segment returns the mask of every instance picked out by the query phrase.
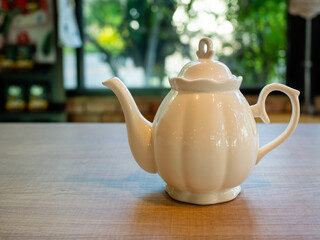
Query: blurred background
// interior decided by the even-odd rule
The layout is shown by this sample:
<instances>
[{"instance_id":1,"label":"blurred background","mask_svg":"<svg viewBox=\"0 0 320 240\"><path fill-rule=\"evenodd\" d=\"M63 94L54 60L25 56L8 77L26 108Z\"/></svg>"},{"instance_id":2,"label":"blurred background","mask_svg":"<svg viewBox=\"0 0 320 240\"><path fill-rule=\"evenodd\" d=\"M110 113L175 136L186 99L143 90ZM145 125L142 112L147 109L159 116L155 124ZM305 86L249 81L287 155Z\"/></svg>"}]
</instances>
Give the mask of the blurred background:
<instances>
[{"instance_id":1,"label":"blurred background","mask_svg":"<svg viewBox=\"0 0 320 240\"><path fill-rule=\"evenodd\" d=\"M320 25L317 7L310 5L312 1L284 0L273 1L241 0L76 0L0 0L0 122L124 122L124 117L118 101L110 90L102 86L101 82L117 75L130 89L143 115L151 122L163 98L170 90L168 78L176 76L184 64L195 59L199 40L204 37L211 37L216 53L215 59L225 63L235 75L244 77L241 90L250 104L254 104L263 86L273 82L285 84L301 91L302 115L300 122L320 122ZM267 108L272 122L287 122L290 118L291 105L286 96L281 94L272 94L267 101Z\"/></svg>"}]
</instances>

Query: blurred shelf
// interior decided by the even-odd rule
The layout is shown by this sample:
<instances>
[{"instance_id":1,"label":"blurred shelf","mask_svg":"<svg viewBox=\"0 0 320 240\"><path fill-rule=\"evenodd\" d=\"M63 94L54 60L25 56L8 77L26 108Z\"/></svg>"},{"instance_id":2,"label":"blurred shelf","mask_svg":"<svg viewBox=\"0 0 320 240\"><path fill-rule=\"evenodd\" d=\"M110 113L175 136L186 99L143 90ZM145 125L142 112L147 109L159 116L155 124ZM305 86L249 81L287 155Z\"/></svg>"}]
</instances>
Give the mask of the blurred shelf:
<instances>
[{"instance_id":1,"label":"blurred shelf","mask_svg":"<svg viewBox=\"0 0 320 240\"><path fill-rule=\"evenodd\" d=\"M12 70L2 69L0 72L0 122L63 122L67 120L67 115L65 111L66 96L63 81L62 49L58 45L58 18L56 4L51 4L52 9L53 32L52 36L53 36L48 46L51 48L52 56L55 55L55 61L51 63L35 63L33 68L29 70L17 69ZM23 93L21 98L27 103L29 102L31 85L45 85L45 96L49 103L49 108L41 112L30 112L26 110L22 112L7 112L5 109L6 102L8 98L8 87L12 85L21 85ZM42 51L38 45L36 51ZM30 29L26 29L27 32Z\"/></svg>"},{"instance_id":2,"label":"blurred shelf","mask_svg":"<svg viewBox=\"0 0 320 240\"><path fill-rule=\"evenodd\" d=\"M52 65L37 65L35 68L29 71L6 71L0 72L0 81L16 81L20 82L27 81L46 81L51 79L53 74L54 74L52 70Z\"/></svg>"}]
</instances>

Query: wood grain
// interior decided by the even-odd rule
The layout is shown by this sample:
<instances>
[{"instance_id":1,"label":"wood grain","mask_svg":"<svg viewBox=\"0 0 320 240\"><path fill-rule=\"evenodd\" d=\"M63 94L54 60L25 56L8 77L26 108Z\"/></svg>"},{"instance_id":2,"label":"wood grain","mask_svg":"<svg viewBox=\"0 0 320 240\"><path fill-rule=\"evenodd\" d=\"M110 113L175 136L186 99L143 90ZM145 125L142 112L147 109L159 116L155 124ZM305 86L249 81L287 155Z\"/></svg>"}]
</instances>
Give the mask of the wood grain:
<instances>
[{"instance_id":1,"label":"wood grain","mask_svg":"<svg viewBox=\"0 0 320 240\"><path fill-rule=\"evenodd\" d=\"M300 124L294 134L284 143L265 157L242 185L242 192L235 200L228 203L209 206L198 206L180 203L169 198L164 192L165 184L158 175L149 174L140 169L131 155L127 141L125 124L0 124L0 239L180 239L320 239L320 124ZM278 124L272 125L259 125L260 138L262 143L269 141L282 131L286 125Z\"/></svg>"}]
</instances>

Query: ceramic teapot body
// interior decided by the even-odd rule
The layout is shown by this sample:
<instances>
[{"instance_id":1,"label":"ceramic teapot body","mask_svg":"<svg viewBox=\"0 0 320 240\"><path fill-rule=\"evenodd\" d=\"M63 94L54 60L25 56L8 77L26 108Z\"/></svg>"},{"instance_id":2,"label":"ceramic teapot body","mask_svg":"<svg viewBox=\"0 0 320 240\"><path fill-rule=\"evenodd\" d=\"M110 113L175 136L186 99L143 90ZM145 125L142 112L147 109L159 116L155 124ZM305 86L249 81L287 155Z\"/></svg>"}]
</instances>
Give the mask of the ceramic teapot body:
<instances>
[{"instance_id":1,"label":"ceramic teapot body","mask_svg":"<svg viewBox=\"0 0 320 240\"><path fill-rule=\"evenodd\" d=\"M125 114L130 147L137 162L146 171L159 174L167 184L166 191L172 198L185 202L204 205L224 202L234 199L241 190L240 185L249 175L256 163L268 152L286 140L296 127L299 117L299 103L298 98L299 92L281 84L271 84L265 87L260 94L257 104L250 107L243 95L239 90L242 78L236 77L220 62L211 62L206 58L197 62L192 62L184 67L177 78L170 79L172 89L161 104L153 122L149 122L142 117L127 89L119 79L113 78L103 83L112 89L119 99ZM265 101L268 94L275 90L281 91L289 96L293 107L291 120L285 132L270 143L259 149L259 140L257 128L254 117L261 117L265 122L269 122L265 109ZM198 57L212 56L212 43L207 39L202 39L199 45ZM202 47L207 43L207 51ZM199 79L198 74L203 74Z\"/></svg>"},{"instance_id":2,"label":"ceramic teapot body","mask_svg":"<svg viewBox=\"0 0 320 240\"><path fill-rule=\"evenodd\" d=\"M202 92L196 93L171 91L161 105L153 123L153 140L155 159L158 173L168 185L167 191L176 198L187 202L204 203L213 198L220 202L228 200L228 196L234 198L240 191L239 185L246 179L254 166L258 155L258 131L250 107L240 91L216 92ZM202 198L198 197L193 201L194 195L203 194Z\"/></svg>"}]
</instances>

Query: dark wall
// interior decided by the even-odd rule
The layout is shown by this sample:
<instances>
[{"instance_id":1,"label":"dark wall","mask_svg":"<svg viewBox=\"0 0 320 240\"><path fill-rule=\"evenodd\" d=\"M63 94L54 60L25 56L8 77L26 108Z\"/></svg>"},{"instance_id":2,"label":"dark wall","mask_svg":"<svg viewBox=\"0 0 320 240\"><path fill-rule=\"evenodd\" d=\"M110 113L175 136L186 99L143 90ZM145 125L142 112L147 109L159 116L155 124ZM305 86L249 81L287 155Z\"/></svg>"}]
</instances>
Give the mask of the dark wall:
<instances>
[{"instance_id":1,"label":"dark wall","mask_svg":"<svg viewBox=\"0 0 320 240\"><path fill-rule=\"evenodd\" d=\"M288 29L287 36L288 34L287 42L288 40L287 51L287 83L288 85L301 91L301 96L300 100L303 101L304 97L303 91L304 89L304 69L305 47L305 40L306 20L302 18L297 16L293 16L289 14L288 17ZM318 16L312 19L312 41L311 58L312 62L311 73L311 82L312 80L311 92L312 96L319 95L320 93L320 14Z\"/></svg>"}]
</instances>

